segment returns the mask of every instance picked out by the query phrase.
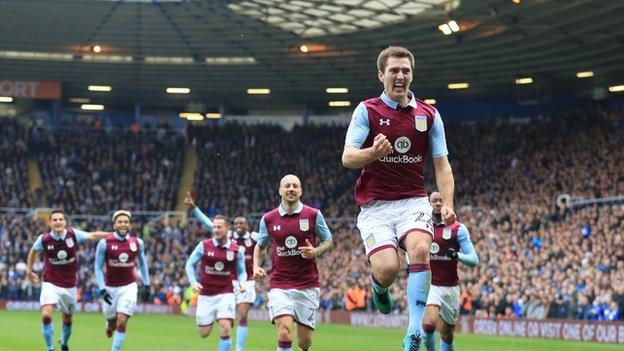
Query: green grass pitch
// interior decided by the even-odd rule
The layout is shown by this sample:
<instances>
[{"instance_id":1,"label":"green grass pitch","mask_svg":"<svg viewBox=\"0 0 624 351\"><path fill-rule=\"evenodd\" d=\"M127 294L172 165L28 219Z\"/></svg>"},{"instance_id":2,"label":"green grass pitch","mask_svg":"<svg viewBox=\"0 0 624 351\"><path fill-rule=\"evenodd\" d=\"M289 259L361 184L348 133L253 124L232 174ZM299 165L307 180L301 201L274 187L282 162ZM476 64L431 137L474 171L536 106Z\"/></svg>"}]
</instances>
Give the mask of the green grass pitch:
<instances>
[{"instance_id":1,"label":"green grass pitch","mask_svg":"<svg viewBox=\"0 0 624 351\"><path fill-rule=\"evenodd\" d=\"M148 315L138 314L131 318L128 327L123 351L155 351L176 350L193 351L216 350L218 334L215 329L208 339L200 339L195 330L194 318L178 316ZM320 324L315 334L312 350L321 351L401 351L400 345L404 331L395 329L369 328ZM622 350L622 345L614 345L535 339L528 339L457 334L455 348L459 351L474 351L488 350L503 351L509 350L528 351ZM30 351L45 350L40 331L40 312L5 311L0 311L0 351ZM70 343L70 351L110 351L112 339L104 337L104 319L101 314L89 313L75 314L73 331ZM271 351L276 349L275 332L274 326L267 322L251 322L249 330L249 336L246 351ZM53 319L55 326L55 340L59 339L61 315L55 312Z\"/></svg>"}]
</instances>

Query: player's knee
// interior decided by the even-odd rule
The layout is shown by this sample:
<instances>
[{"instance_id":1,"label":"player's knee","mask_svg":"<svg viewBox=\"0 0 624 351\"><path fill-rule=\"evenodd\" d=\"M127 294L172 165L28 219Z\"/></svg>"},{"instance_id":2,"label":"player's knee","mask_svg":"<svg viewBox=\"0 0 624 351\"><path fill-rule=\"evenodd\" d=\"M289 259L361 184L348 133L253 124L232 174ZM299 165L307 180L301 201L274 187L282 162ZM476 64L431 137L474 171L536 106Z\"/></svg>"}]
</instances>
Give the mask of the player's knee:
<instances>
[{"instance_id":1,"label":"player's knee","mask_svg":"<svg viewBox=\"0 0 624 351\"><path fill-rule=\"evenodd\" d=\"M422 325L424 332L430 334L435 332L436 330L436 328L434 324L423 322L423 325Z\"/></svg>"},{"instance_id":2,"label":"player's knee","mask_svg":"<svg viewBox=\"0 0 624 351\"><path fill-rule=\"evenodd\" d=\"M424 262L428 262L430 246L428 242L424 241L419 241L408 251L412 260L412 262L417 263Z\"/></svg>"},{"instance_id":3,"label":"player's knee","mask_svg":"<svg viewBox=\"0 0 624 351\"><path fill-rule=\"evenodd\" d=\"M126 331L126 323L124 322L118 322L116 328L117 332L121 333L125 333Z\"/></svg>"},{"instance_id":4,"label":"player's knee","mask_svg":"<svg viewBox=\"0 0 624 351\"><path fill-rule=\"evenodd\" d=\"M231 324L225 324L225 323L220 325L220 335L222 338L226 338L230 336L231 334Z\"/></svg>"},{"instance_id":5,"label":"player's knee","mask_svg":"<svg viewBox=\"0 0 624 351\"><path fill-rule=\"evenodd\" d=\"M395 280L399 270L399 266L388 263L384 263L374 268L374 278L382 285L387 287L391 285Z\"/></svg>"},{"instance_id":6,"label":"player's knee","mask_svg":"<svg viewBox=\"0 0 624 351\"><path fill-rule=\"evenodd\" d=\"M280 325L278 331L278 340L283 341L291 341L291 331L289 327L285 325Z\"/></svg>"},{"instance_id":7,"label":"player's knee","mask_svg":"<svg viewBox=\"0 0 624 351\"><path fill-rule=\"evenodd\" d=\"M63 324L65 324L67 326L71 326L73 321L72 320L72 315L64 315L63 318Z\"/></svg>"},{"instance_id":8,"label":"player's knee","mask_svg":"<svg viewBox=\"0 0 624 351\"><path fill-rule=\"evenodd\" d=\"M199 327L200 328L197 328L198 333L201 338L207 338L210 334L210 329L203 328Z\"/></svg>"},{"instance_id":9,"label":"player's knee","mask_svg":"<svg viewBox=\"0 0 624 351\"><path fill-rule=\"evenodd\" d=\"M50 315L44 314L42 316L42 323L45 325L51 324L52 322L52 317Z\"/></svg>"},{"instance_id":10,"label":"player's knee","mask_svg":"<svg viewBox=\"0 0 624 351\"><path fill-rule=\"evenodd\" d=\"M239 325L242 326L247 326L248 322L248 317L246 315L240 314L239 317Z\"/></svg>"}]
</instances>

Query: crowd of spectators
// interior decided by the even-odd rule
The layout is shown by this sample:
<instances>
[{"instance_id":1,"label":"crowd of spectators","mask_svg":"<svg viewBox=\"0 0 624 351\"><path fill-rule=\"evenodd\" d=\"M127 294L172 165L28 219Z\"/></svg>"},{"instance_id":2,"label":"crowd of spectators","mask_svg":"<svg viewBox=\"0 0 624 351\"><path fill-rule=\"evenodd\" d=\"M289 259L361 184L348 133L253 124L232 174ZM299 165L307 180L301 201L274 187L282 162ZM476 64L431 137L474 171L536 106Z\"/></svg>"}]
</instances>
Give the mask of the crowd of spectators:
<instances>
[{"instance_id":1,"label":"crowd of spectators","mask_svg":"<svg viewBox=\"0 0 624 351\"><path fill-rule=\"evenodd\" d=\"M198 168L195 178L195 190L197 194L197 204L210 214L223 213L233 216L260 214L278 204L280 200L277 191L281 177L289 173L294 173L300 177L304 191L305 200L309 205L324 209L348 189L352 188L352 174L343 168L340 161L345 130L343 126L316 125L296 126L289 132L276 125L247 125L235 123L229 123L221 126L198 127L188 133L195 140L198 152Z\"/></svg>"},{"instance_id":2,"label":"crowd of spectators","mask_svg":"<svg viewBox=\"0 0 624 351\"><path fill-rule=\"evenodd\" d=\"M181 134L163 129L142 131L138 130L108 131L100 129L89 129L82 132L71 130L63 130L52 133L42 133L32 145L38 161L48 206L63 208L69 213L105 214L117 208L148 211L165 211L174 209L176 205L176 196L181 174L186 142Z\"/></svg>"},{"instance_id":3,"label":"crowd of spectators","mask_svg":"<svg viewBox=\"0 0 624 351\"><path fill-rule=\"evenodd\" d=\"M600 320L621 320L624 307L624 204L612 201L575 207L557 206L557 194L567 194L588 198L604 198L624 195L624 114L619 110L605 110L598 107L590 111L574 111L530 119L486 119L475 122L446 123L447 136L456 184L456 211L469 230L482 264L472 269L460 266L462 313L484 317L531 318L570 318ZM297 127L289 133L275 126L225 124L218 127L205 127L190 133L198 149L199 163L195 186L198 204L211 215L218 213L234 216L251 214L252 224L260 213L276 206L279 201L276 190L281 176L292 171L302 177L305 202L323 209L333 232L335 249L317 260L321 277L321 308L326 309L371 310L369 270L361 240L354 224L357 213L351 193L356 172L347 171L339 165L345 127L327 126ZM134 230L145 238L152 277L153 297L159 303L176 302L188 284L184 275L184 262L193 245L207 234L194 220L186 224L157 222L136 223ZM30 219L0 215L2 258L0 265L0 297L34 298L36 294L23 277L23 262L36 233L46 228ZM84 300L93 298L92 247L87 245L81 267L81 288ZM395 303L395 313L405 313L406 272L402 271L391 290ZM111 224L94 222L84 226L97 228ZM266 294L266 285L259 285L260 297ZM429 171L429 189L433 189L435 182Z\"/></svg>"},{"instance_id":4,"label":"crowd of spectators","mask_svg":"<svg viewBox=\"0 0 624 351\"><path fill-rule=\"evenodd\" d=\"M29 207L32 203L32 199L28 187L27 168L28 156L27 133L24 127L18 124L16 120L9 118L0 117L0 207Z\"/></svg>"}]
</instances>

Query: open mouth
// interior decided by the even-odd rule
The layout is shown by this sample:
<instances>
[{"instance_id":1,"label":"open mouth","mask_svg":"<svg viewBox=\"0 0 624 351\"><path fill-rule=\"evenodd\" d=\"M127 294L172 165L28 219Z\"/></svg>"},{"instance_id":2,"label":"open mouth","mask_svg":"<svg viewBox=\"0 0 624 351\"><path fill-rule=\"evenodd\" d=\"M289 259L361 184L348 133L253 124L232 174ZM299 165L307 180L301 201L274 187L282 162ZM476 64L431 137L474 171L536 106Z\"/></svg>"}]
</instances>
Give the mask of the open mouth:
<instances>
[{"instance_id":1,"label":"open mouth","mask_svg":"<svg viewBox=\"0 0 624 351\"><path fill-rule=\"evenodd\" d=\"M396 83L393 85L393 89L398 90L403 90L405 88L405 84L403 83Z\"/></svg>"}]
</instances>

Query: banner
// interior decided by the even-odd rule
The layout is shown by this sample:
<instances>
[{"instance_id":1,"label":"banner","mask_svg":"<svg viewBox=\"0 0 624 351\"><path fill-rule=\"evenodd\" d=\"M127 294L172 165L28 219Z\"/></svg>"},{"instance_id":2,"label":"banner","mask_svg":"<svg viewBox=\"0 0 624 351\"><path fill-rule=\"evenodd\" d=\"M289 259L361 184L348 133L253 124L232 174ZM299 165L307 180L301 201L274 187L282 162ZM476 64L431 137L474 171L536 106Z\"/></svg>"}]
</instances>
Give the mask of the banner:
<instances>
[{"instance_id":1,"label":"banner","mask_svg":"<svg viewBox=\"0 0 624 351\"><path fill-rule=\"evenodd\" d=\"M5 96L17 98L49 99L55 100L61 98L61 82L43 81L25 81L0 78L0 96Z\"/></svg>"},{"instance_id":2,"label":"banner","mask_svg":"<svg viewBox=\"0 0 624 351\"><path fill-rule=\"evenodd\" d=\"M565 320L553 319L537 320L515 319L486 319L462 316L458 322L456 330L463 333L469 333L502 336L509 336L533 338L543 338L593 342L606 343L617 343L624 344L624 323L620 322L612 322L577 320Z\"/></svg>"}]
</instances>

